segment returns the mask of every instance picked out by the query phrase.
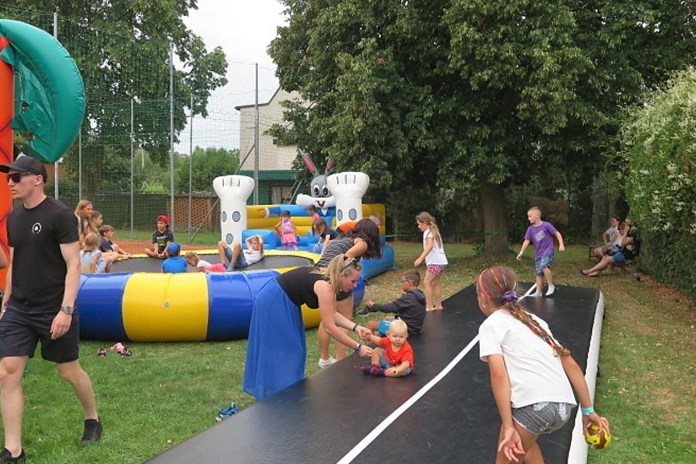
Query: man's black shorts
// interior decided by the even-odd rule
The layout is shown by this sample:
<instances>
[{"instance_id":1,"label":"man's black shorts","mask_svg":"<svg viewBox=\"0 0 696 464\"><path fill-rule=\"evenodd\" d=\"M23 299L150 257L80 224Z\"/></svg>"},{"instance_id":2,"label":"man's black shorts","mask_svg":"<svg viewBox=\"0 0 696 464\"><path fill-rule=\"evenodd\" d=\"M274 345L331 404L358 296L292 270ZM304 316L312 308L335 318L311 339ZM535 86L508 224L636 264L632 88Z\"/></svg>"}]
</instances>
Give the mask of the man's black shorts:
<instances>
[{"instance_id":1,"label":"man's black shorts","mask_svg":"<svg viewBox=\"0 0 696 464\"><path fill-rule=\"evenodd\" d=\"M70 329L66 334L55 340L51 340L50 329L57 312L31 312L8 306L0 321L0 357L28 356L33 357L39 340L41 343L41 355L43 359L57 363L73 362L79 358L79 320L78 311L74 312Z\"/></svg>"}]
</instances>

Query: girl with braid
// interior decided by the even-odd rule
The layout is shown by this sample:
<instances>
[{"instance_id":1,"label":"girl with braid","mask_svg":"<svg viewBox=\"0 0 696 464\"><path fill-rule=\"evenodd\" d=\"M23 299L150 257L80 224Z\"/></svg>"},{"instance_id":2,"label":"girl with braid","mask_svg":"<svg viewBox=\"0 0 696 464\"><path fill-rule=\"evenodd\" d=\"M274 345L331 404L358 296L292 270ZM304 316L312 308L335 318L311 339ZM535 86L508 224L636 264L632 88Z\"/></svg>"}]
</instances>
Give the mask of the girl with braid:
<instances>
[{"instance_id":1,"label":"girl with braid","mask_svg":"<svg viewBox=\"0 0 696 464\"><path fill-rule=\"evenodd\" d=\"M567 349L554 338L546 322L523 309L518 302L516 290L517 278L511 269L500 266L484 270L478 277L476 286L479 308L487 317L479 329L480 358L489 365L491 384L495 401L502 421L496 460L497 464L523 461L527 464L544 463L537 441L538 435L551 433L564 425L572 415L572 409L576 404L573 389L580 403L585 428L591 422L609 431L609 421L595 412L587 385L582 371Z\"/></svg>"}]
</instances>

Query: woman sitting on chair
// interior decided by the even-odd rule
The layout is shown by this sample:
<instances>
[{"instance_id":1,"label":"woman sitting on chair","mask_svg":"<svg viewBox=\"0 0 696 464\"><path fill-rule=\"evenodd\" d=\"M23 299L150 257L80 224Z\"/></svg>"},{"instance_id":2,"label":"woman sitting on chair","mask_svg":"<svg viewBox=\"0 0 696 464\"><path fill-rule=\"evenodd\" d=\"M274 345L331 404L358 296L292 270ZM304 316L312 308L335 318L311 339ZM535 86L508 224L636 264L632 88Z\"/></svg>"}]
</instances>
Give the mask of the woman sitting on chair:
<instances>
[{"instance_id":1,"label":"woman sitting on chair","mask_svg":"<svg viewBox=\"0 0 696 464\"><path fill-rule=\"evenodd\" d=\"M599 275L599 273L607 268L613 268L613 265L625 262L625 261L634 259L635 255L635 246L633 238L628 235L629 227L623 222L619 227L619 232L621 235L621 241L619 247L609 247L596 265L588 269L581 270L581 274L591 277L595 277Z\"/></svg>"}]
</instances>

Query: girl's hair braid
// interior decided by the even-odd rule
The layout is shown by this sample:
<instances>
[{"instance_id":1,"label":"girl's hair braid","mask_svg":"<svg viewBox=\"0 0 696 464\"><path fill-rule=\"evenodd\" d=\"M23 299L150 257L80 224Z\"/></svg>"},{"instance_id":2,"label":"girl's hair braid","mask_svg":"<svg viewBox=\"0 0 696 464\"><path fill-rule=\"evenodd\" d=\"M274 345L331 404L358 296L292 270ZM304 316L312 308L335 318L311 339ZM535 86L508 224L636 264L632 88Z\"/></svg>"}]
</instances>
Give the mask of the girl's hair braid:
<instances>
[{"instance_id":1,"label":"girl's hair braid","mask_svg":"<svg viewBox=\"0 0 696 464\"><path fill-rule=\"evenodd\" d=\"M520 321L552 347L556 355L565 356L569 355L570 351L559 343L519 304L516 292L517 278L513 270L503 266L496 266L485 270L480 274L477 283L479 291L496 304L507 309L513 317Z\"/></svg>"}]
</instances>

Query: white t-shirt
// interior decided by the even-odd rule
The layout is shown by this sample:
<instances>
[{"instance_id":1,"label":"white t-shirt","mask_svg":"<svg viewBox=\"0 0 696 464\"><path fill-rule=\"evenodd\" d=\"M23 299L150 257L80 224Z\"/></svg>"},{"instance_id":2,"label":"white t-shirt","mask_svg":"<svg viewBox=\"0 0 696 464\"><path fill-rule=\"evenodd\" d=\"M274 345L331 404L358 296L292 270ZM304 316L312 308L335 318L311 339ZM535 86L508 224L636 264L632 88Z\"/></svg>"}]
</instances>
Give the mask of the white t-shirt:
<instances>
[{"instance_id":1,"label":"white t-shirt","mask_svg":"<svg viewBox=\"0 0 696 464\"><path fill-rule=\"evenodd\" d=\"M563 368L560 357L555 355L553 348L523 323L515 318L505 309L499 309L487 317L479 329L480 358L485 362L488 355L503 355L511 387L511 404L514 409L540 402L561 402L576 404L571 384ZM552 335L546 322L535 316L531 315L547 332Z\"/></svg>"},{"instance_id":2,"label":"white t-shirt","mask_svg":"<svg viewBox=\"0 0 696 464\"><path fill-rule=\"evenodd\" d=\"M245 250L244 249L245 256L245 260L247 264L247 265L251 265L261 260L263 257L261 250L255 250L250 248Z\"/></svg>"},{"instance_id":3,"label":"white t-shirt","mask_svg":"<svg viewBox=\"0 0 696 464\"><path fill-rule=\"evenodd\" d=\"M97 259L96 264L95 273L106 273L106 262L102 255L102 252L97 249L95 250L86 251L84 250L80 250L81 267L81 271L84 275L90 273L91 264L95 256L100 256Z\"/></svg>"},{"instance_id":4,"label":"white t-shirt","mask_svg":"<svg viewBox=\"0 0 696 464\"><path fill-rule=\"evenodd\" d=\"M202 259L199 259L198 264L197 262L196 268L199 269L211 266L211 263L208 262Z\"/></svg>"},{"instance_id":5,"label":"white t-shirt","mask_svg":"<svg viewBox=\"0 0 696 464\"><path fill-rule=\"evenodd\" d=\"M605 231L605 233L609 239L607 243L609 245L621 245L621 240L622 238L620 233L619 232L618 227L611 227Z\"/></svg>"},{"instance_id":6,"label":"white t-shirt","mask_svg":"<svg viewBox=\"0 0 696 464\"><path fill-rule=\"evenodd\" d=\"M444 244L438 245L437 241L433 239L433 246L431 250L425 258L426 265L447 265L448 263L446 255L444 251ZM427 239L432 236L430 229L426 229L423 233L423 247L425 248L427 243Z\"/></svg>"}]
</instances>

